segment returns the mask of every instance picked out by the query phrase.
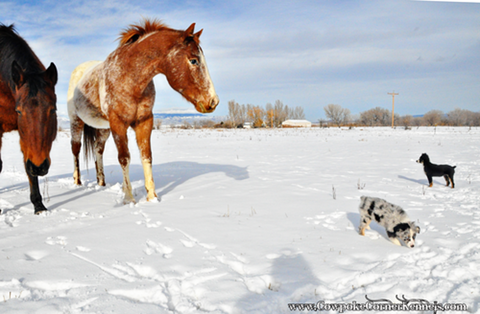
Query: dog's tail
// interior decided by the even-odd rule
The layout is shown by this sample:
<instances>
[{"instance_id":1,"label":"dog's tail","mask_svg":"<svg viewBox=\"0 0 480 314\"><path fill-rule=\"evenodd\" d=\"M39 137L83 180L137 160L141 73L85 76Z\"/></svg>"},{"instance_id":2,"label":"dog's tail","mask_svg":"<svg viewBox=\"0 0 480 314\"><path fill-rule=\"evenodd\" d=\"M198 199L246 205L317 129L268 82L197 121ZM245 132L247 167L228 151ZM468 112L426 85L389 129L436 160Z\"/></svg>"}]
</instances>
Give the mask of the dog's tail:
<instances>
[{"instance_id":1,"label":"dog's tail","mask_svg":"<svg viewBox=\"0 0 480 314\"><path fill-rule=\"evenodd\" d=\"M456 167L456 165L452 167L455 169Z\"/></svg>"}]
</instances>

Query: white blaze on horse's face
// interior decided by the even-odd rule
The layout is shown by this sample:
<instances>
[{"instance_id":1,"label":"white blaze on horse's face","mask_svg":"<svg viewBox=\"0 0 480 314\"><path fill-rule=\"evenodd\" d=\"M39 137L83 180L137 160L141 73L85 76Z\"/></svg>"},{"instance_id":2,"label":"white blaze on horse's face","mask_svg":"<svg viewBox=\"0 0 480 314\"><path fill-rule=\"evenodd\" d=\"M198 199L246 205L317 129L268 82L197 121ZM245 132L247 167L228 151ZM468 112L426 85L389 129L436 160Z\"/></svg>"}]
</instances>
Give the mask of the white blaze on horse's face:
<instances>
[{"instance_id":1,"label":"white blaze on horse's face","mask_svg":"<svg viewBox=\"0 0 480 314\"><path fill-rule=\"evenodd\" d=\"M169 65L166 67L164 72L171 87L180 93L183 97L194 105L197 111L204 113L213 112L219 103L219 99L214 88L203 52L199 44L199 38L202 32L193 33L193 24L185 33L184 40L168 53L167 58Z\"/></svg>"},{"instance_id":2,"label":"white blaze on horse's face","mask_svg":"<svg viewBox=\"0 0 480 314\"><path fill-rule=\"evenodd\" d=\"M194 83L195 88L187 88L180 91L182 95L196 107L196 110L202 113L208 113L213 112L219 103L219 99L217 95L209 73L206 61L202 50L199 47L198 53L192 56L187 55L185 61L188 65L188 69Z\"/></svg>"},{"instance_id":3,"label":"white blaze on horse's face","mask_svg":"<svg viewBox=\"0 0 480 314\"><path fill-rule=\"evenodd\" d=\"M200 65L199 65L202 73L205 78L204 81L205 87L204 87L207 91L208 99L205 103L211 108L211 111L206 111L209 112L214 111L219 102L219 99L216 93L213 82L212 82L204 55L202 50L200 50ZM191 65L194 66L196 65Z\"/></svg>"}]
</instances>

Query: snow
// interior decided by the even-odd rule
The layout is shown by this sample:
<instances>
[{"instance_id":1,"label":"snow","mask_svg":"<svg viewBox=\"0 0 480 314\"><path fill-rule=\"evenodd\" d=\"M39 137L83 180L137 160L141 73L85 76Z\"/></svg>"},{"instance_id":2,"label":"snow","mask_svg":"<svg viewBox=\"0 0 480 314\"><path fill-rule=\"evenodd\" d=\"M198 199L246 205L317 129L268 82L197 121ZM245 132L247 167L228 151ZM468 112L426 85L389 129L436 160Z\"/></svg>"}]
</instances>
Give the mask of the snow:
<instances>
[{"instance_id":1,"label":"snow","mask_svg":"<svg viewBox=\"0 0 480 314\"><path fill-rule=\"evenodd\" d=\"M480 129L438 127L407 130L398 128L310 129L158 130L153 133L154 176L159 202L148 203L143 185L143 171L134 139L130 132L132 161L130 172L137 204L122 205L121 173L112 139L107 144L105 155L106 187L97 187L93 161L82 173L83 187L73 186L69 133L59 132L52 149L52 166L48 175L40 180L40 187L48 212L35 217L29 198L28 180L23 168L17 133L4 134L2 148L3 170L0 176L0 296L0 313L291 313L287 305L292 302L325 303L366 302L366 298L396 300L395 296L447 303L465 303L471 313L480 313ZM361 195L381 197L404 208L421 229L414 249L397 246L387 240L385 230L373 222L365 237L358 235L359 216L358 205ZM421 165L414 162L425 151L433 162L456 165L455 190L445 187L443 178L435 178L433 187L429 188Z\"/></svg>"}]
</instances>

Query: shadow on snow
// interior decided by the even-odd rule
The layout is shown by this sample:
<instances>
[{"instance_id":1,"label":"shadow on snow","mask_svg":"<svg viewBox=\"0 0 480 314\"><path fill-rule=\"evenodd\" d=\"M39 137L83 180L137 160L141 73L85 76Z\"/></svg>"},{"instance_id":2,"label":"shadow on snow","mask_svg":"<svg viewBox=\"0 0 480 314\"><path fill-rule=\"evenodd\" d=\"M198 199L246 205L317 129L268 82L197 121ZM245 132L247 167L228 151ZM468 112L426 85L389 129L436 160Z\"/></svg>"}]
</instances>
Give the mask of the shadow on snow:
<instances>
[{"instance_id":1,"label":"shadow on snow","mask_svg":"<svg viewBox=\"0 0 480 314\"><path fill-rule=\"evenodd\" d=\"M235 180L244 180L249 179L249 174L246 167L240 167L232 165L212 164L205 164L196 162L180 161L154 165L153 168L153 175L159 200L179 186L192 179L204 175L214 173L224 173L226 176ZM71 196L67 200L49 204L48 209L54 209L66 204L91 195L101 190L72 189L63 193L49 196L50 199L60 198L81 192L81 194ZM123 174L119 165L108 165L104 170L107 184L123 183ZM143 166L136 164L131 164L129 169L131 183L140 180L144 181ZM83 184L85 188L90 182L96 182L96 174L95 170L90 168L81 172ZM0 189L0 198L2 193L20 189L27 191L29 186L28 181L8 186ZM69 173L55 176L46 176L49 182L55 182L59 180L72 178L73 174ZM7 211L17 209L23 206L27 206L32 203L29 201L24 203L15 205L13 209L6 209ZM40 189L42 193L44 183L40 182Z\"/></svg>"}]
</instances>

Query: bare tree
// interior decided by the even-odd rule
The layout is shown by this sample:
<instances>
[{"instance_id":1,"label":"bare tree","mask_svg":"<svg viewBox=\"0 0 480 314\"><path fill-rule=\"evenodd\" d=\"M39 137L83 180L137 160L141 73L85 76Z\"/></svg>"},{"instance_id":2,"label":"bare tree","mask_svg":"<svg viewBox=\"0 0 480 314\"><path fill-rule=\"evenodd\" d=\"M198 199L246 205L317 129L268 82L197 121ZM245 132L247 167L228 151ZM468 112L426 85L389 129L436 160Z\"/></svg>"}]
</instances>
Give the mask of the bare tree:
<instances>
[{"instance_id":1,"label":"bare tree","mask_svg":"<svg viewBox=\"0 0 480 314\"><path fill-rule=\"evenodd\" d=\"M444 115L442 111L438 110L432 110L423 115L423 119L422 119L425 125L430 126L435 126L441 123L442 119Z\"/></svg>"},{"instance_id":2,"label":"bare tree","mask_svg":"<svg viewBox=\"0 0 480 314\"><path fill-rule=\"evenodd\" d=\"M160 129L162 124L162 120L160 119L155 119L154 122L154 129L158 130Z\"/></svg>"},{"instance_id":3,"label":"bare tree","mask_svg":"<svg viewBox=\"0 0 480 314\"><path fill-rule=\"evenodd\" d=\"M405 115L400 118L400 124L404 126L405 127L410 127L412 124L413 120L413 116L409 115Z\"/></svg>"},{"instance_id":4,"label":"bare tree","mask_svg":"<svg viewBox=\"0 0 480 314\"><path fill-rule=\"evenodd\" d=\"M303 108L299 106L298 106L293 109L292 114L289 118L293 119L297 119L302 120L300 119L305 119L305 116Z\"/></svg>"},{"instance_id":5,"label":"bare tree","mask_svg":"<svg viewBox=\"0 0 480 314\"><path fill-rule=\"evenodd\" d=\"M212 120L211 120L206 119L201 121L201 127L204 128L214 128L215 124L216 123Z\"/></svg>"},{"instance_id":6,"label":"bare tree","mask_svg":"<svg viewBox=\"0 0 480 314\"><path fill-rule=\"evenodd\" d=\"M480 126L480 112L472 112L472 113L469 117L469 126Z\"/></svg>"},{"instance_id":7,"label":"bare tree","mask_svg":"<svg viewBox=\"0 0 480 314\"><path fill-rule=\"evenodd\" d=\"M345 108L345 109L340 106L341 105L335 104L330 104L323 108L328 119L329 119L335 124L339 127L350 119L350 110Z\"/></svg>"},{"instance_id":8,"label":"bare tree","mask_svg":"<svg viewBox=\"0 0 480 314\"><path fill-rule=\"evenodd\" d=\"M369 126L386 126L391 124L391 114L389 110L379 107L377 107L360 113L360 120L362 124Z\"/></svg>"},{"instance_id":9,"label":"bare tree","mask_svg":"<svg viewBox=\"0 0 480 314\"><path fill-rule=\"evenodd\" d=\"M235 127L242 125L247 121L253 122L254 126L257 127L265 125L271 127L280 127L283 122L288 119L305 119L304 111L302 107L298 106L294 108L290 108L281 101L277 100L274 105L267 103L264 110L261 106L255 106L250 104L246 105L240 105L233 100L228 103L229 112L228 119L226 123L228 126Z\"/></svg>"},{"instance_id":10,"label":"bare tree","mask_svg":"<svg viewBox=\"0 0 480 314\"><path fill-rule=\"evenodd\" d=\"M281 123L285 121L288 117L287 111L284 105L280 100L276 100L274 106L274 121L275 127L277 127L281 126Z\"/></svg>"},{"instance_id":11,"label":"bare tree","mask_svg":"<svg viewBox=\"0 0 480 314\"><path fill-rule=\"evenodd\" d=\"M468 125L469 116L474 112L468 111L470 110L465 110L458 108L456 108L456 109L447 113L448 123L454 126L463 126Z\"/></svg>"},{"instance_id":12,"label":"bare tree","mask_svg":"<svg viewBox=\"0 0 480 314\"><path fill-rule=\"evenodd\" d=\"M243 125L247 119L247 111L245 105L240 105L233 100L232 100L228 102L229 113L228 116L229 125L236 127L240 125Z\"/></svg>"}]
</instances>

